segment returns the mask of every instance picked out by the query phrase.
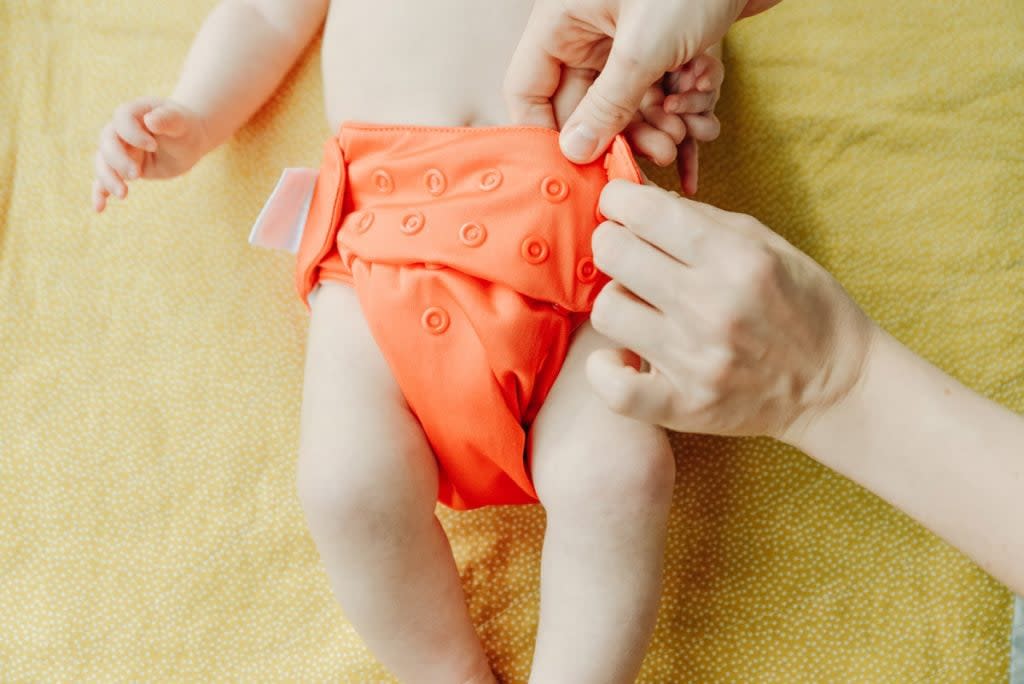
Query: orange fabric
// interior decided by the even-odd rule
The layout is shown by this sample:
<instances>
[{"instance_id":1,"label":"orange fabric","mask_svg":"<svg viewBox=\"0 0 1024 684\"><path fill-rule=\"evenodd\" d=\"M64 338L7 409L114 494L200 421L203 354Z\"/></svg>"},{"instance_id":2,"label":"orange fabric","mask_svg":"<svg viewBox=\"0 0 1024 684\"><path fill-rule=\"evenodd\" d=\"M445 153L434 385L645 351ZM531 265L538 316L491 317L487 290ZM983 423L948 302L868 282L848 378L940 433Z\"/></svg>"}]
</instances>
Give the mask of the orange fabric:
<instances>
[{"instance_id":1,"label":"orange fabric","mask_svg":"<svg viewBox=\"0 0 1024 684\"><path fill-rule=\"evenodd\" d=\"M537 128L433 128L347 124L328 143L297 256L296 285L304 303L315 284L324 278L354 284L372 332L438 458L441 481L438 500L456 509L537 501L528 471L527 432L562 365L572 332L585 318L606 279L593 267L589 239L600 218L596 210L601 189L612 178L640 181L640 173L625 141L617 139L605 160L578 167L561 156L555 131Z\"/></svg>"}]
</instances>

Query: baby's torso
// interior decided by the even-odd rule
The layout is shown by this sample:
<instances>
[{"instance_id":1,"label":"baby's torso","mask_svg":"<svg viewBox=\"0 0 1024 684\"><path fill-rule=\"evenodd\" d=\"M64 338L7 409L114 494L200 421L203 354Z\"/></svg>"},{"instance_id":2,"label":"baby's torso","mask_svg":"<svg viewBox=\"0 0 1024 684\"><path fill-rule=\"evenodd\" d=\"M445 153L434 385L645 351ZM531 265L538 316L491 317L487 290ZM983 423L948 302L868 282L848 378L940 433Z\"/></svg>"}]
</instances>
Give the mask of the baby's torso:
<instances>
[{"instance_id":1,"label":"baby's torso","mask_svg":"<svg viewBox=\"0 0 1024 684\"><path fill-rule=\"evenodd\" d=\"M501 91L505 70L524 27L532 4L527 0L378 0L372 2L332 0L324 31L322 58L326 111L332 131L345 120L442 126L488 126L508 123Z\"/></svg>"}]
</instances>

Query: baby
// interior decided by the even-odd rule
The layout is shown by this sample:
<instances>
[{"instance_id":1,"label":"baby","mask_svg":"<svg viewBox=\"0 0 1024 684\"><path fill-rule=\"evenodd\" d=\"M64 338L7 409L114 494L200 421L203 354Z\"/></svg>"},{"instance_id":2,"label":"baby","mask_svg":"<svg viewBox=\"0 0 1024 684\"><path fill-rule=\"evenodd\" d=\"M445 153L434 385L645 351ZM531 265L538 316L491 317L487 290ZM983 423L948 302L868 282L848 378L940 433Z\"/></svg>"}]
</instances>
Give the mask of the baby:
<instances>
[{"instance_id":1,"label":"baby","mask_svg":"<svg viewBox=\"0 0 1024 684\"><path fill-rule=\"evenodd\" d=\"M614 414L588 389L583 364L591 351L610 344L587 323L587 314L604 280L590 261L589 237L599 221L597 198L608 178L641 179L628 145L620 139L602 162L576 167L560 156L555 131L509 126L499 84L531 8L530 1L222 0L201 27L172 98L147 97L122 104L101 134L93 193L95 209L102 212L110 195L126 198L128 180L181 175L231 135L268 99L320 29L327 116L337 135L328 140L298 251L296 285L310 312L297 482L299 497L332 587L345 613L375 655L403 682L472 683L495 681L469 616L447 539L434 513L437 501L456 508L539 501L548 512L541 571L541 605L531 681L557 684L633 681L639 669L656 617L674 462L664 431ZM681 142L690 162L697 141L717 136L713 109L721 79L721 62L709 53L665 80L671 95L653 87L626 137L633 149L660 164L673 162ZM559 120L565 120L595 75L567 70L555 102ZM693 189L695 164L687 164L684 187Z\"/></svg>"}]
</instances>

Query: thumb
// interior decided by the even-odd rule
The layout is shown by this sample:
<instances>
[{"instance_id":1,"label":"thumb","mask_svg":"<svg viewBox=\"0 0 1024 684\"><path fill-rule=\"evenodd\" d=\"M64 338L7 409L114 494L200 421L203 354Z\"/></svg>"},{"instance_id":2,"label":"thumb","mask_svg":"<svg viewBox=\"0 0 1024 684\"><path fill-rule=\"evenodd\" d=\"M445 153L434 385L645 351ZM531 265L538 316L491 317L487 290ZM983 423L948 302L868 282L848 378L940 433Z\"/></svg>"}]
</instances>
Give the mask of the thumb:
<instances>
[{"instance_id":1,"label":"thumb","mask_svg":"<svg viewBox=\"0 0 1024 684\"><path fill-rule=\"evenodd\" d=\"M563 128L560 140L562 150L566 157L577 163L590 163L607 149L614 137L625 129L639 109L644 96L648 89L664 74L665 70L625 56L615 47L621 43L616 41L605 66Z\"/></svg>"},{"instance_id":2,"label":"thumb","mask_svg":"<svg viewBox=\"0 0 1024 684\"><path fill-rule=\"evenodd\" d=\"M606 402L613 411L640 421L672 427L665 423L670 419L674 390L664 375L656 372L639 372L634 363L635 355L624 350L601 349L591 353L586 362L586 375L595 392Z\"/></svg>"},{"instance_id":3,"label":"thumb","mask_svg":"<svg viewBox=\"0 0 1024 684\"><path fill-rule=\"evenodd\" d=\"M179 109L166 103L156 107L146 114L143 120L147 128L156 135L170 137L179 137L185 134L187 130L186 114Z\"/></svg>"}]
</instances>

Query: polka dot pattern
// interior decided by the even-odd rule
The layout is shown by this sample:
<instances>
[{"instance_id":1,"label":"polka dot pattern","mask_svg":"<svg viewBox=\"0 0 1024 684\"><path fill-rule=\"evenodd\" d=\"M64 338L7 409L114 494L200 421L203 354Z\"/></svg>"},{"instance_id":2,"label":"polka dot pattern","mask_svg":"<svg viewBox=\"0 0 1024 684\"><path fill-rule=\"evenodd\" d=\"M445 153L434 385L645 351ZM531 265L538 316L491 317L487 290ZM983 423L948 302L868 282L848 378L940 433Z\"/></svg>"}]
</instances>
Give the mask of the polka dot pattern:
<instances>
[{"instance_id":1,"label":"polka dot pattern","mask_svg":"<svg viewBox=\"0 0 1024 684\"><path fill-rule=\"evenodd\" d=\"M325 136L316 48L265 110L230 143L181 180L133 187L131 200L97 219L87 210L92 152L98 129L126 93L170 92L187 46L211 1L182 0L172 13L151 3L5 0L0 107L0 564L0 677L5 681L394 681L374 661L333 600L293 492L306 313L292 291L292 257L248 248L246 233L283 166L317 163ZM755 214L830 269L869 313L912 348L972 387L1018 411L1024 411L1024 217L1021 109L1024 85L1017 0L787 2L766 16L738 24L728 41L722 139L702 149L702 199ZM1001 682L1009 672L1012 597L972 563L872 495L777 442L674 435L678 471L661 613L640 682ZM502 681L526 681L536 625L543 510L526 507L439 513L453 544L473 618ZM676 178L655 172L658 182L674 186Z\"/></svg>"},{"instance_id":2,"label":"polka dot pattern","mask_svg":"<svg viewBox=\"0 0 1024 684\"><path fill-rule=\"evenodd\" d=\"M1018 596L1015 602L1016 610L1015 608L1014 626L1012 634L1011 659L1011 673L1010 680L1011 684L1024 684L1024 598Z\"/></svg>"}]
</instances>

